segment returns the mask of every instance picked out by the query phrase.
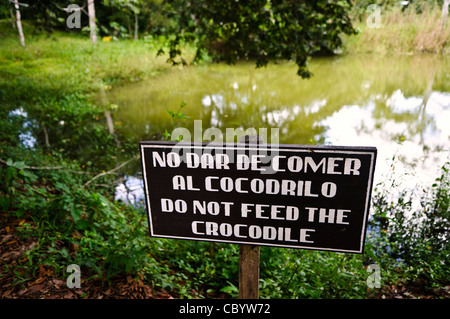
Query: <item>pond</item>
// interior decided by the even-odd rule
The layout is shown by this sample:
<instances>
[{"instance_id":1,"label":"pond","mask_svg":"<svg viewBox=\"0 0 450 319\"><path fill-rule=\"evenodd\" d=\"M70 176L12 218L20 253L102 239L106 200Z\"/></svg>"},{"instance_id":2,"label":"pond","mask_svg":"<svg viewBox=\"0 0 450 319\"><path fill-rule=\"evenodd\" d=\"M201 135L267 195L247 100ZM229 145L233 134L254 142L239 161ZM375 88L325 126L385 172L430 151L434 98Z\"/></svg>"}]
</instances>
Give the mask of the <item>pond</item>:
<instances>
[{"instance_id":1,"label":"pond","mask_svg":"<svg viewBox=\"0 0 450 319\"><path fill-rule=\"evenodd\" d=\"M413 191L430 186L439 175L441 166L449 160L450 138L450 58L432 55L408 56L391 56L353 55L328 58L314 58L309 65L314 75L311 79L302 79L296 75L296 65L291 63L272 64L265 68L258 69L251 63L240 63L236 65L210 64L187 67L172 70L145 81L116 88L101 95L101 103L114 109L109 125L127 135L137 137L141 140L161 139L166 129L169 133L176 127L186 127L191 133L191 140L203 139L209 128L219 129L223 134L223 142L234 142L226 138L226 129L268 128L269 143L271 128L279 128L279 144L318 144L348 146L376 146L378 154L374 185L392 182L405 190ZM142 183L139 178L130 176L125 184L119 185L117 189L117 198L135 200L142 197ZM167 111L176 112L183 101L187 105L180 110L191 118L174 122Z\"/></svg>"}]
</instances>

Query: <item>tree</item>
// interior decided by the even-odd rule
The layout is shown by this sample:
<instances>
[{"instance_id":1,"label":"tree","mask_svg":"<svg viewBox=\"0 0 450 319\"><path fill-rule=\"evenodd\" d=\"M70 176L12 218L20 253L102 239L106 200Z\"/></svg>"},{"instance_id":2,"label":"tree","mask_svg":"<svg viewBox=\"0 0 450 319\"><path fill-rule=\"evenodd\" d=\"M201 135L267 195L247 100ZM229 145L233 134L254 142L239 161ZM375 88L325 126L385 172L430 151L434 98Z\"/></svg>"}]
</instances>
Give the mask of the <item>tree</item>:
<instances>
[{"instance_id":1,"label":"tree","mask_svg":"<svg viewBox=\"0 0 450 319\"><path fill-rule=\"evenodd\" d=\"M233 63L239 60L255 59L257 67L265 66L268 62L283 59L294 60L298 67L298 74L306 79L312 75L307 68L306 63L309 56L317 54L330 54L341 45L340 35L356 33L347 14L352 4L350 0L333 1L329 0L306 1L294 0L251 0L247 1L197 0L166 0L169 9L166 14L177 22L175 29L170 30L168 34L175 34L169 45L169 59L174 63L186 63L183 59L176 61L181 54L181 46L183 42L195 43L197 49L195 60L200 60L205 53L211 55L213 60Z\"/></svg>"},{"instance_id":2,"label":"tree","mask_svg":"<svg viewBox=\"0 0 450 319\"><path fill-rule=\"evenodd\" d=\"M14 5L16 13L16 20L17 28L19 35L20 43L24 48L25 46L25 40L22 25L21 21L21 17L18 0L14 0Z\"/></svg>"},{"instance_id":3,"label":"tree","mask_svg":"<svg viewBox=\"0 0 450 319\"><path fill-rule=\"evenodd\" d=\"M120 10L122 16L126 16L129 32L130 39L132 36L131 31L131 27L129 18L129 14L132 13L134 16L134 40L138 40L138 36L139 26L138 16L140 13L140 6L142 5L140 0L107 0L103 2L103 5L110 7L116 8Z\"/></svg>"},{"instance_id":4,"label":"tree","mask_svg":"<svg viewBox=\"0 0 450 319\"><path fill-rule=\"evenodd\" d=\"M445 24L448 14L448 8L450 4L450 0L445 0L443 1L442 14L441 32L441 34L444 30L445 26Z\"/></svg>"},{"instance_id":5,"label":"tree","mask_svg":"<svg viewBox=\"0 0 450 319\"><path fill-rule=\"evenodd\" d=\"M95 13L95 9L94 0L88 0L88 11L89 19L90 37L91 41L93 44L97 43L97 31Z\"/></svg>"}]
</instances>

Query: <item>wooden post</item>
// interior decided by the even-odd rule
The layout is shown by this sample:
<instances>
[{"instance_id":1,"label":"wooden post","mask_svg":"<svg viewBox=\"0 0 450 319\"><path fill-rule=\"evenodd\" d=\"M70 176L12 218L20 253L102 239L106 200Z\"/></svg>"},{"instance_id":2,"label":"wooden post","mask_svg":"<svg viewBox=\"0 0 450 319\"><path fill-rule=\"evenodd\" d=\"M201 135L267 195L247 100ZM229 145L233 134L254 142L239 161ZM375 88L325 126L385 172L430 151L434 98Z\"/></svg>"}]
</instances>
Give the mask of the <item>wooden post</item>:
<instances>
[{"instance_id":1,"label":"wooden post","mask_svg":"<svg viewBox=\"0 0 450 319\"><path fill-rule=\"evenodd\" d=\"M241 244L239 254L239 299L259 299L259 276L260 254L260 247L256 245L251 245ZM261 135L254 136L252 135L246 135L241 138L241 143L252 144L264 143Z\"/></svg>"},{"instance_id":2,"label":"wooden post","mask_svg":"<svg viewBox=\"0 0 450 319\"><path fill-rule=\"evenodd\" d=\"M239 299L259 299L259 274L260 252L260 247L256 245L250 245L240 244L239 261Z\"/></svg>"}]
</instances>

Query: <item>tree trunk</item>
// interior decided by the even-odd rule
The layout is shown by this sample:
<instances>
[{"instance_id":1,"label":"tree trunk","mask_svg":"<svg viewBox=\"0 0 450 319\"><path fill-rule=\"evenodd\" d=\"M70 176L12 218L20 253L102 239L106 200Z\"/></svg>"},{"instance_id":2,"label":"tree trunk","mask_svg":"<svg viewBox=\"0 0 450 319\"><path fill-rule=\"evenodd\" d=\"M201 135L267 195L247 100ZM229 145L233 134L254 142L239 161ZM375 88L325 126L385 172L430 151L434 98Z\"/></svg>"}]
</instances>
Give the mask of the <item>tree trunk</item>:
<instances>
[{"instance_id":1,"label":"tree trunk","mask_svg":"<svg viewBox=\"0 0 450 319\"><path fill-rule=\"evenodd\" d=\"M50 150L49 138L47 130L45 124L43 124L42 127L44 135L45 146L47 150Z\"/></svg>"},{"instance_id":2,"label":"tree trunk","mask_svg":"<svg viewBox=\"0 0 450 319\"><path fill-rule=\"evenodd\" d=\"M21 20L20 10L19 7L18 0L14 0L16 13L16 22L20 40L20 44L24 47L25 47L25 40L22 27Z\"/></svg>"},{"instance_id":3,"label":"tree trunk","mask_svg":"<svg viewBox=\"0 0 450 319\"><path fill-rule=\"evenodd\" d=\"M130 20L129 15L126 16L127 20L127 24L129 36L130 40L131 39L133 35L132 32L131 24Z\"/></svg>"},{"instance_id":4,"label":"tree trunk","mask_svg":"<svg viewBox=\"0 0 450 319\"><path fill-rule=\"evenodd\" d=\"M89 20L90 34L90 38L92 43L95 44L97 43L97 34L95 18L95 9L94 0L88 0L88 10Z\"/></svg>"},{"instance_id":5,"label":"tree trunk","mask_svg":"<svg viewBox=\"0 0 450 319\"><path fill-rule=\"evenodd\" d=\"M15 31L16 27L13 11L11 7L10 8L11 19L12 27Z\"/></svg>"},{"instance_id":6,"label":"tree trunk","mask_svg":"<svg viewBox=\"0 0 450 319\"><path fill-rule=\"evenodd\" d=\"M134 40L138 40L138 15L135 11L134 13L135 19L135 27L134 36Z\"/></svg>"},{"instance_id":7,"label":"tree trunk","mask_svg":"<svg viewBox=\"0 0 450 319\"><path fill-rule=\"evenodd\" d=\"M445 27L446 19L448 15L448 8L450 4L450 0L444 0L443 6L442 9L442 17L443 17L441 29L441 33L443 32Z\"/></svg>"}]
</instances>

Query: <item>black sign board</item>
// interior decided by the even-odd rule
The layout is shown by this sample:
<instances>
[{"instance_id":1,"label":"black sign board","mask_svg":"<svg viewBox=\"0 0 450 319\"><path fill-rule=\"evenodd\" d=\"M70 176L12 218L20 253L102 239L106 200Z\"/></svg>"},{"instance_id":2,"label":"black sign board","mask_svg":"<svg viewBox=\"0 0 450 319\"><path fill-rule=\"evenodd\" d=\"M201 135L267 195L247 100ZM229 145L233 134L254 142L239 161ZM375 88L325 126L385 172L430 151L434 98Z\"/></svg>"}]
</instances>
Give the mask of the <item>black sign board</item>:
<instances>
[{"instance_id":1,"label":"black sign board","mask_svg":"<svg viewBox=\"0 0 450 319\"><path fill-rule=\"evenodd\" d=\"M141 142L140 146L150 235L156 237L284 247L359 253L363 252L377 148L363 147L312 146L255 144L227 144L168 142Z\"/></svg>"}]
</instances>

